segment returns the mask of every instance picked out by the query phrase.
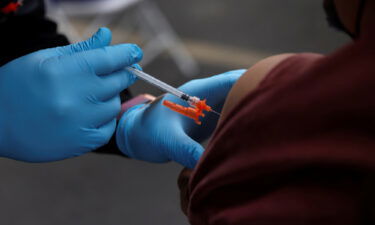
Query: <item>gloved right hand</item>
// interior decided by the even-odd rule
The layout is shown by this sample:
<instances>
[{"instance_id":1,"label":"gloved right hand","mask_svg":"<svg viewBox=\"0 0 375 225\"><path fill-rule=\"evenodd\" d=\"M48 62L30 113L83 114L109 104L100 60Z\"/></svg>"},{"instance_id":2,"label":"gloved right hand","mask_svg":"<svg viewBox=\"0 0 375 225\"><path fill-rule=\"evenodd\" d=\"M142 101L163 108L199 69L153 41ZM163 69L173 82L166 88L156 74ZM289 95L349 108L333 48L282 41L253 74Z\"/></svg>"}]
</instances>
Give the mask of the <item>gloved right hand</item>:
<instances>
[{"instance_id":1,"label":"gloved right hand","mask_svg":"<svg viewBox=\"0 0 375 225\"><path fill-rule=\"evenodd\" d=\"M211 113L207 113L206 117L202 118L202 126L197 125L193 120L171 110L161 104L165 100L169 100L181 105L188 106L186 102L169 94L160 98L156 99L153 103L134 106L126 111L122 116L119 122L116 133L116 139L119 149L126 155L132 158L157 163L163 163L172 160L177 162L188 168L194 168L203 153L204 149L198 142L203 141L211 135L215 128L219 117ZM227 96L233 85L247 70L235 70L222 74L203 79L192 80L178 88L180 90L192 96L196 96L207 100L207 104L220 112L223 106Z\"/></svg>"},{"instance_id":2,"label":"gloved right hand","mask_svg":"<svg viewBox=\"0 0 375 225\"><path fill-rule=\"evenodd\" d=\"M48 49L35 52L12 61L0 68L0 156L31 162L42 162L59 160L79 155L93 150L107 143L115 131L116 125L116 117L120 110L120 102L119 93L133 83L137 79L123 68L132 65L142 60L142 51L134 44L124 44L109 46L111 39L111 33L107 28L102 28L92 37L86 41L68 46Z\"/></svg>"}]
</instances>

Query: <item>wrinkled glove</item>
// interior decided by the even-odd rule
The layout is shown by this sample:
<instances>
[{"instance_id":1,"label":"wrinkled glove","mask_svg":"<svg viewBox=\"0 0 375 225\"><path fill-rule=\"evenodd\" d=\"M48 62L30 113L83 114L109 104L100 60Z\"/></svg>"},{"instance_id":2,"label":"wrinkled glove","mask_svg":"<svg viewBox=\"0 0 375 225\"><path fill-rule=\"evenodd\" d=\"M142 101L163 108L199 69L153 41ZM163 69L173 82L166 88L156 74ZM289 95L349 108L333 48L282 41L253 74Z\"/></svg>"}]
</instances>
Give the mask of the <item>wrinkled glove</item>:
<instances>
[{"instance_id":1,"label":"wrinkled glove","mask_svg":"<svg viewBox=\"0 0 375 225\"><path fill-rule=\"evenodd\" d=\"M120 102L119 93L133 83L137 79L123 68L134 64L141 60L142 52L136 45L124 44L109 46L111 39L111 32L105 28L101 28L95 35L86 41L68 46L48 49L35 52L14 60L0 68L0 156L12 158L18 160L34 162L52 161L80 155L93 150L107 143L116 129L116 117L120 110Z\"/></svg>"},{"instance_id":2,"label":"wrinkled glove","mask_svg":"<svg viewBox=\"0 0 375 225\"><path fill-rule=\"evenodd\" d=\"M202 126L196 125L194 121L171 110L162 105L162 100L170 100L176 103L187 106L187 103L169 94L161 98L150 104L135 106L125 112L120 121L116 133L116 138L117 144L121 151L129 157L141 160L160 163L172 160L177 162L189 168L193 168L203 153L203 148L198 142L209 137L213 131L219 118L217 115L207 112L207 116L202 119ZM207 104L211 106L214 110L221 111L227 95L232 86L246 70L237 70L208 78L190 81L179 88L181 90L192 96L196 96L202 99L207 99Z\"/></svg>"}]
</instances>

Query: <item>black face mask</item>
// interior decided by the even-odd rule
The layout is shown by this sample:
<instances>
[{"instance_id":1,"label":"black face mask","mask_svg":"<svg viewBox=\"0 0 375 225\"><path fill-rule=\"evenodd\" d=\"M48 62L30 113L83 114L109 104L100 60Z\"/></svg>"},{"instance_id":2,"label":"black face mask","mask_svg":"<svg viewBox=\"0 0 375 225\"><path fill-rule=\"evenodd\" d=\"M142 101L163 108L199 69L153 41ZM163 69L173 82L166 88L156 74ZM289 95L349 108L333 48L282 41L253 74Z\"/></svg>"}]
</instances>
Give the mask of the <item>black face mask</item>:
<instances>
[{"instance_id":1,"label":"black face mask","mask_svg":"<svg viewBox=\"0 0 375 225\"><path fill-rule=\"evenodd\" d=\"M359 6L356 18L356 22L355 33L350 32L343 24L340 19L335 6L334 0L324 0L324 7L329 25L335 28L340 31L342 31L346 33L353 38L357 38L359 36L360 30L360 26L366 0L360 0Z\"/></svg>"}]
</instances>

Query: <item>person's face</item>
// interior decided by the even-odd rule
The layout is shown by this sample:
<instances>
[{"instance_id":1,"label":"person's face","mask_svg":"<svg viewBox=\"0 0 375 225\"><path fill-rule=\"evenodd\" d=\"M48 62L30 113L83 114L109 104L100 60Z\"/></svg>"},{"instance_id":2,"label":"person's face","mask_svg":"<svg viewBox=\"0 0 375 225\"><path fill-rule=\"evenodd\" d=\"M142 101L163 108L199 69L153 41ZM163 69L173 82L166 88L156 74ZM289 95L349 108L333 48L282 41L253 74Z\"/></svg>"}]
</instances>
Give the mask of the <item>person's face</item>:
<instances>
[{"instance_id":1,"label":"person's face","mask_svg":"<svg viewBox=\"0 0 375 225\"><path fill-rule=\"evenodd\" d=\"M344 1L340 0L324 0L324 7L327 17L328 23L333 27L348 34L353 38L359 37L361 19L366 0L348 0Z\"/></svg>"},{"instance_id":2,"label":"person's face","mask_svg":"<svg viewBox=\"0 0 375 225\"><path fill-rule=\"evenodd\" d=\"M351 36L353 36L353 34L345 27L340 18L336 8L334 0L324 0L324 8L327 18L329 25L335 28L340 31L342 31L350 35Z\"/></svg>"}]
</instances>

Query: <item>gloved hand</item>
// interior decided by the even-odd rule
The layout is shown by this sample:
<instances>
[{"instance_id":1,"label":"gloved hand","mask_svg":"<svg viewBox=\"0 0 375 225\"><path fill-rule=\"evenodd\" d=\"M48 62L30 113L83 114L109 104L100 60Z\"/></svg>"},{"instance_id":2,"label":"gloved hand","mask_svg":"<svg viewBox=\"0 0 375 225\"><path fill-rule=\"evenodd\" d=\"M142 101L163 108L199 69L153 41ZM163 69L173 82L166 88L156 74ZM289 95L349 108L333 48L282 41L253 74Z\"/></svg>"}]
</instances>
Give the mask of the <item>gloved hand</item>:
<instances>
[{"instance_id":1,"label":"gloved hand","mask_svg":"<svg viewBox=\"0 0 375 225\"><path fill-rule=\"evenodd\" d=\"M203 147L197 142L209 137L213 131L219 118L217 115L207 112L207 116L202 119L202 126L196 125L194 121L171 110L162 105L162 100L169 100L182 105L188 105L183 101L169 94L161 98L150 104L135 106L125 112L120 121L116 133L116 138L117 144L122 152L132 158L152 162L165 162L172 160L177 162L189 168L193 168L203 153ZM236 70L219 75L204 79L194 80L187 83L179 88L181 90L192 96L196 96L202 99L207 99L207 104L211 106L214 110L221 111L227 95L232 86L246 70Z\"/></svg>"},{"instance_id":2,"label":"gloved hand","mask_svg":"<svg viewBox=\"0 0 375 225\"><path fill-rule=\"evenodd\" d=\"M124 70L124 67L133 65L142 59L142 51L136 45L128 44L109 46L111 39L111 33L107 28L102 28L92 37L86 41L68 46L48 49L35 52L14 60L0 68L0 156L11 158L24 161L37 162L52 161L80 155L93 150L107 143L116 129L116 117L120 110L120 102L119 93L135 81L135 77Z\"/></svg>"}]
</instances>

